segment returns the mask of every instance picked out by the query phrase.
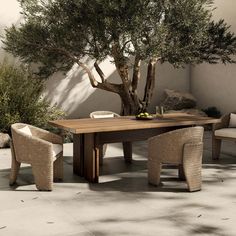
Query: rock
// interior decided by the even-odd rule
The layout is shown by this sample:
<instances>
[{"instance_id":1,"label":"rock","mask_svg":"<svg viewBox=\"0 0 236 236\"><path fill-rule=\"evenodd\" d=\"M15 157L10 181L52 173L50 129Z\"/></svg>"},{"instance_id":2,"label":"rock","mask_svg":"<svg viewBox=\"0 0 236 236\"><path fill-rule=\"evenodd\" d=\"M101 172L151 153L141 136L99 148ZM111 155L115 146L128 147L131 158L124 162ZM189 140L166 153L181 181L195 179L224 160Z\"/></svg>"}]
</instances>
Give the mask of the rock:
<instances>
[{"instance_id":1,"label":"rock","mask_svg":"<svg viewBox=\"0 0 236 236\"><path fill-rule=\"evenodd\" d=\"M165 89L164 94L165 97L163 101L162 101L160 105L163 106L164 106L165 110L178 110L194 108L196 107L196 100L193 95L189 94L191 93L186 93L180 92L173 90Z\"/></svg>"},{"instance_id":2,"label":"rock","mask_svg":"<svg viewBox=\"0 0 236 236\"><path fill-rule=\"evenodd\" d=\"M202 116L207 117L207 114L201 110L197 109L184 109L180 110L169 110L165 113L186 113L191 115Z\"/></svg>"},{"instance_id":3,"label":"rock","mask_svg":"<svg viewBox=\"0 0 236 236\"><path fill-rule=\"evenodd\" d=\"M5 148L10 146L10 140L11 140L9 135L4 133L0 133L0 148Z\"/></svg>"}]
</instances>

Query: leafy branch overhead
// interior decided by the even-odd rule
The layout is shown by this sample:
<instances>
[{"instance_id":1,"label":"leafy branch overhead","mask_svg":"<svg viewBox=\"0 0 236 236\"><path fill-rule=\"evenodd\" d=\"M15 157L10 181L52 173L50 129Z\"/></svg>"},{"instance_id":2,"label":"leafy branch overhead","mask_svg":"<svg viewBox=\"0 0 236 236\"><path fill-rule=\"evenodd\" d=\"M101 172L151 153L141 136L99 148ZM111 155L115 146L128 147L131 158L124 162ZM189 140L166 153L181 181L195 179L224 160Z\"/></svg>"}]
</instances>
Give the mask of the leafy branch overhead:
<instances>
[{"instance_id":1,"label":"leafy branch overhead","mask_svg":"<svg viewBox=\"0 0 236 236\"><path fill-rule=\"evenodd\" d=\"M4 41L6 50L21 58L26 63L38 63L40 76L48 76L57 71L68 71L75 62L84 69L93 87L116 93L120 96L123 106L123 114L131 114L146 109L150 103L155 83L155 71L157 63L170 62L175 68L187 64L196 64L204 62L213 63L230 63L234 62L231 56L236 53L236 36L230 32L229 26L222 20L216 22L212 21L213 0L92 0L20 0L24 20L19 27L13 26L6 30L6 37ZM112 58L120 77L120 84L109 83L106 79L105 74L99 67L99 63L108 57ZM93 74L90 68L85 64L83 58L86 56L93 60L97 75ZM147 62L147 78L140 78L140 67L141 61ZM137 91L140 79L146 80L145 90L142 98ZM129 75L132 69L133 75Z\"/></svg>"}]
</instances>

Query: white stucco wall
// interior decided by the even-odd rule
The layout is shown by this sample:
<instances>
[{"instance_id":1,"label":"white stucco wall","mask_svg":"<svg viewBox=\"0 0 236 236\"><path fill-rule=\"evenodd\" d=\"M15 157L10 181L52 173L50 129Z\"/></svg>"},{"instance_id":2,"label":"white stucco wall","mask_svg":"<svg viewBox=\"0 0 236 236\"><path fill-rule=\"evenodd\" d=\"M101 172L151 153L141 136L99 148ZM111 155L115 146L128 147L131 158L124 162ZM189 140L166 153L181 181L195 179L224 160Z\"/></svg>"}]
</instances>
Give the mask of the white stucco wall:
<instances>
[{"instance_id":1,"label":"white stucco wall","mask_svg":"<svg viewBox=\"0 0 236 236\"><path fill-rule=\"evenodd\" d=\"M236 110L236 64L230 64L224 65L220 64L216 65L203 64L198 66L191 68L191 91L197 99L199 107L204 108L211 106L215 106L223 113L224 113ZM214 13L214 18L217 20L223 18L227 23L231 25L231 30L236 33L236 0L230 0L224 1L220 0L216 0L215 5L217 8Z\"/></svg>"},{"instance_id":2,"label":"white stucco wall","mask_svg":"<svg viewBox=\"0 0 236 236\"><path fill-rule=\"evenodd\" d=\"M17 24L18 24L21 18L20 13L20 8L19 3L15 0L0 0L0 36L3 36L4 34L4 28L10 26L11 26L12 23ZM2 47L2 43L0 39L0 61L2 61L6 54L3 50ZM8 57L10 60L9 54Z\"/></svg>"},{"instance_id":3,"label":"white stucco wall","mask_svg":"<svg viewBox=\"0 0 236 236\"><path fill-rule=\"evenodd\" d=\"M47 81L46 92L46 97L50 100L52 104L56 104L63 108L69 116L74 118L79 117L84 117L88 116L90 112L97 110L110 110L119 113L121 108L120 99L118 95L98 89L91 88L87 75L80 70L73 70L75 71L66 76L61 74L57 74ZM156 86L152 102L150 106L150 112L154 112L156 106L160 100L165 88L174 89L181 91L189 91L189 68L176 70L169 64L158 65L156 75L157 79L156 82ZM108 60L101 64L101 67L110 82L120 83L119 77L114 66ZM145 85L145 81L141 81L139 89L142 98L143 89ZM146 66L142 65L142 74L145 78L146 72Z\"/></svg>"},{"instance_id":4,"label":"white stucco wall","mask_svg":"<svg viewBox=\"0 0 236 236\"><path fill-rule=\"evenodd\" d=\"M97 89L93 89L89 83L87 76L80 70L75 68L66 75L59 73L53 76L47 81L46 86L45 94L52 104L56 104L64 110L65 110L69 117L87 117L91 111L98 110L111 110L116 112L120 112L120 100L117 95ZM158 66L157 71L157 76L156 87L152 103L149 111L154 112L156 106L160 100L160 98L165 88L174 89L181 91L189 91L189 67L177 70L167 64ZM0 34L3 35L5 26L9 26L13 23L19 23L21 17L19 13L20 9L17 0L0 0ZM101 66L110 81L116 82L120 82L117 74L115 71L114 65L110 64L109 60L104 62ZM0 61L5 57L5 52L0 48ZM146 75L146 67L143 65L142 74ZM140 91L143 91L144 83L141 83L140 87Z\"/></svg>"},{"instance_id":5,"label":"white stucco wall","mask_svg":"<svg viewBox=\"0 0 236 236\"><path fill-rule=\"evenodd\" d=\"M0 20L0 26L1 28L6 26L10 26L14 21L14 23L18 21L20 17L20 10L19 3L15 0L0 0Z\"/></svg>"}]
</instances>

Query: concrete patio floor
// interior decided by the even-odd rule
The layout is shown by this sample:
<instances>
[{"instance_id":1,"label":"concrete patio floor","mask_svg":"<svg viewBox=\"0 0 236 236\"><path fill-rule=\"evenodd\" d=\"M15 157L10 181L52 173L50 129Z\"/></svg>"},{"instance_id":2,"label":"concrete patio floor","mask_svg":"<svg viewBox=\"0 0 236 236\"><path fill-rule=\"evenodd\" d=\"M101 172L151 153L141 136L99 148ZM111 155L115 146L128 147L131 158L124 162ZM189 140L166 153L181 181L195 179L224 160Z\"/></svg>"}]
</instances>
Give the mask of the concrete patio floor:
<instances>
[{"instance_id":1,"label":"concrete patio floor","mask_svg":"<svg viewBox=\"0 0 236 236\"><path fill-rule=\"evenodd\" d=\"M203 184L202 191L191 193L187 192L186 183L177 179L177 170L169 167L164 168L162 174L162 186L156 187L148 185L147 180L146 155L147 151L146 143L140 142L134 144L134 160L132 165L125 164L122 157L121 144L113 144L108 146L99 184L88 184L85 180L72 174L72 144L65 144L64 161L65 177L63 183L55 183L53 192L41 192L36 190L31 172L31 168L25 165L21 168L17 186L11 189L8 184L8 179L10 168L10 149L0 149L0 235L5 236L93 236L124 236L128 235L137 236L167 236L202 235L236 236L236 143L224 143L220 161L211 161L211 137L208 131L205 135L205 142L203 162Z\"/></svg>"}]
</instances>

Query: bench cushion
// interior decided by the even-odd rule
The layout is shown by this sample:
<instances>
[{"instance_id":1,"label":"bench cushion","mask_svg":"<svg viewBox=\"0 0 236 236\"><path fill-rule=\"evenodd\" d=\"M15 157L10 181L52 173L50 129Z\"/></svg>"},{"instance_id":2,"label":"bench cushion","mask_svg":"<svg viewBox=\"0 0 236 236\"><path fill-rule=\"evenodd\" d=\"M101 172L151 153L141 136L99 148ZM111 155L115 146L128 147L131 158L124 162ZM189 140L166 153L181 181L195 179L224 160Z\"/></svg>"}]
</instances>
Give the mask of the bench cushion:
<instances>
[{"instance_id":1,"label":"bench cushion","mask_svg":"<svg viewBox=\"0 0 236 236\"><path fill-rule=\"evenodd\" d=\"M56 156L61 152L62 152L63 148L61 144L53 144L53 160L54 162L57 158L58 157L60 156Z\"/></svg>"},{"instance_id":2,"label":"bench cushion","mask_svg":"<svg viewBox=\"0 0 236 236\"><path fill-rule=\"evenodd\" d=\"M236 128L225 128L221 129L215 130L215 136L224 137L231 138L235 138L236 140Z\"/></svg>"},{"instance_id":3,"label":"bench cushion","mask_svg":"<svg viewBox=\"0 0 236 236\"><path fill-rule=\"evenodd\" d=\"M61 144L53 144L53 155L54 157L57 156L61 151L62 153L62 150L63 148Z\"/></svg>"},{"instance_id":4,"label":"bench cushion","mask_svg":"<svg viewBox=\"0 0 236 236\"><path fill-rule=\"evenodd\" d=\"M27 126L25 126L22 128L18 129L19 131L29 136L32 136L32 133L29 127L30 126L25 125Z\"/></svg>"}]
</instances>

